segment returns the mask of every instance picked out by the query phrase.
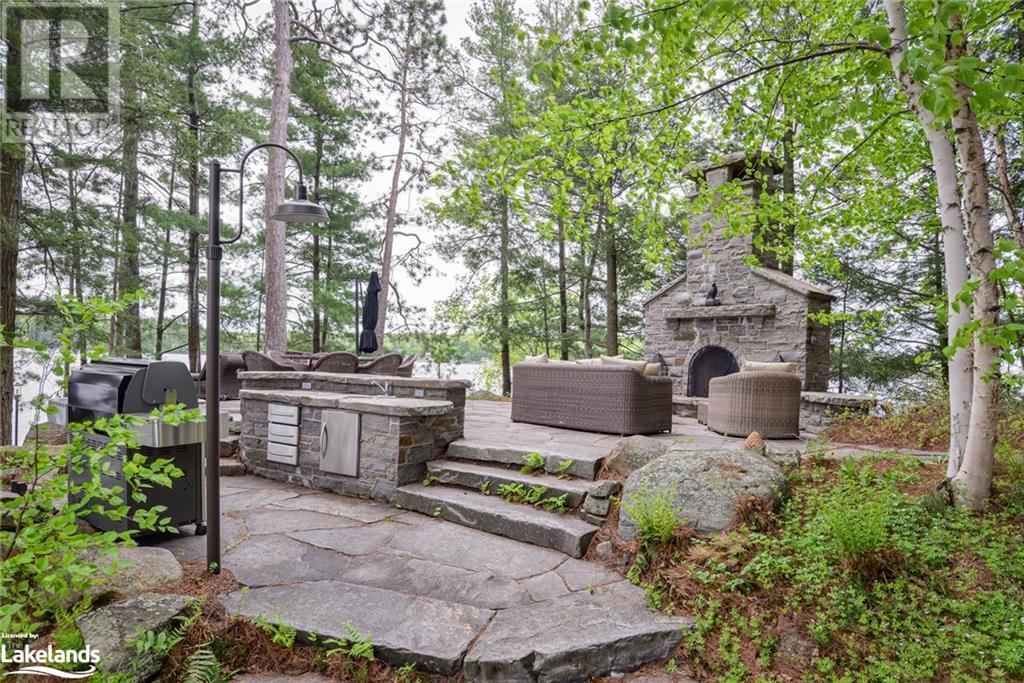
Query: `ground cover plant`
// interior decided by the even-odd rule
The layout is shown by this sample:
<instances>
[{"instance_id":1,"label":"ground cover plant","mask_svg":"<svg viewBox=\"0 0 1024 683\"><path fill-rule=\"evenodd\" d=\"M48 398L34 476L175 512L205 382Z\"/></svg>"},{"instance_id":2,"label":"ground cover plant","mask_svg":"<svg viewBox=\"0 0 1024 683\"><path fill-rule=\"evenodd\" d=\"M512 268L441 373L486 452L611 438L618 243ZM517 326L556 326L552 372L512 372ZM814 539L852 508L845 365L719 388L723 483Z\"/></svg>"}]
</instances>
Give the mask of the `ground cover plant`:
<instances>
[{"instance_id":1,"label":"ground cover plant","mask_svg":"<svg viewBox=\"0 0 1024 683\"><path fill-rule=\"evenodd\" d=\"M944 477L943 465L897 456L837 462L818 458L790 471L792 496L777 514L766 517L761 510L728 532L700 539L681 527L669 533L664 525L652 525L650 536L641 528L641 543L629 578L645 587L651 607L696 617L696 628L686 637L673 661L693 663L696 675L713 680L921 681L926 680L984 681L1019 680L1024 676L1024 453L1018 451L1000 456L993 505L983 516L947 506L947 497L934 491Z\"/></svg>"}]
</instances>

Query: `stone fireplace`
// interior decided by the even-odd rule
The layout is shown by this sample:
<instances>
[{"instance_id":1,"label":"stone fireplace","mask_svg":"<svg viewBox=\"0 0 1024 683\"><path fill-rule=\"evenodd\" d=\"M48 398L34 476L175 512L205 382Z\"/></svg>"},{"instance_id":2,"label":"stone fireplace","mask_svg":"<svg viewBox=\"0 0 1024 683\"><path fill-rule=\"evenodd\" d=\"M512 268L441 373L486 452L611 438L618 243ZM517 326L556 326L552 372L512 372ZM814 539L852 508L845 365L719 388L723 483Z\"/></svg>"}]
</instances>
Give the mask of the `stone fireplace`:
<instances>
[{"instance_id":1,"label":"stone fireplace","mask_svg":"<svg viewBox=\"0 0 1024 683\"><path fill-rule=\"evenodd\" d=\"M810 319L809 314L830 312L834 295L772 267L752 266L747 261L755 252L755 234L737 234L728 224L746 202L755 202L766 189L762 180L752 177L753 164L741 153L698 167L697 179L712 191L730 182L738 182L743 196L730 207L722 207L693 217L690 224L686 274L666 284L644 303L647 357L660 354L668 365L678 396L707 396L708 383L713 377L736 372L743 361L785 361L798 363L805 391L827 391L830 328ZM757 167L762 176L777 173L778 168L761 162ZM758 259L765 266L774 266L774 257L765 254Z\"/></svg>"}]
</instances>

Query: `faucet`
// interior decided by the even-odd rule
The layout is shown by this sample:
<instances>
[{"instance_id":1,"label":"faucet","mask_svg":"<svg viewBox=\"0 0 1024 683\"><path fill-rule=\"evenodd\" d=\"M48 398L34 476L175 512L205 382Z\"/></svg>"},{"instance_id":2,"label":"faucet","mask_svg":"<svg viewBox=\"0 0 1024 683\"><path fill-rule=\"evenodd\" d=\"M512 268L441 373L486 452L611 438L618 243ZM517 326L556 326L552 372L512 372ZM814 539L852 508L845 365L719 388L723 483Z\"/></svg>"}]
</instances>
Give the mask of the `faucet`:
<instances>
[{"instance_id":1,"label":"faucet","mask_svg":"<svg viewBox=\"0 0 1024 683\"><path fill-rule=\"evenodd\" d=\"M391 380L384 380L380 381L374 380L370 384L380 390L382 395L390 395L391 391Z\"/></svg>"}]
</instances>

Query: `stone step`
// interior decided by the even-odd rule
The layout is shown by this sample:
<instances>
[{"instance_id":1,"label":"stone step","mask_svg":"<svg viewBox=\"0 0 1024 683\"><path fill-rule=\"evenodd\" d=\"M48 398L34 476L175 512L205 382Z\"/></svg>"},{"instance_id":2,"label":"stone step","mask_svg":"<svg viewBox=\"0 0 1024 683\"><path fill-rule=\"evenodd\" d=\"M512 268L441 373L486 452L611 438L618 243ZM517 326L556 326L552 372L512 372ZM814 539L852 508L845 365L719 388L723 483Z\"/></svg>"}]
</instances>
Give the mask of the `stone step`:
<instances>
[{"instance_id":1,"label":"stone step","mask_svg":"<svg viewBox=\"0 0 1024 683\"><path fill-rule=\"evenodd\" d=\"M440 482L479 491L484 484L488 482L491 495L497 495L501 484L520 484L526 487L539 486L546 487L545 497L566 495L566 505L570 508L578 508L581 504L594 482L578 479L563 479L547 474L527 474L503 465L481 464L451 460L438 460L427 463L428 473Z\"/></svg>"},{"instance_id":2,"label":"stone step","mask_svg":"<svg viewBox=\"0 0 1024 683\"><path fill-rule=\"evenodd\" d=\"M414 484L398 487L394 500L399 507L439 517L458 524L540 546L556 549L577 558L584 555L594 534L599 528L569 513L561 514L540 509L531 505L509 502L495 495L487 495L451 486Z\"/></svg>"},{"instance_id":3,"label":"stone step","mask_svg":"<svg viewBox=\"0 0 1024 683\"><path fill-rule=\"evenodd\" d=\"M532 448L521 446L494 443L473 439L459 439L448 446L447 457L461 459L521 466L524 462L524 456L530 453L540 453L545 459L545 469L550 473L558 472L562 461L571 460L567 473L580 478L594 480L607 453L590 449L574 448L570 445L546 446L542 448Z\"/></svg>"},{"instance_id":4,"label":"stone step","mask_svg":"<svg viewBox=\"0 0 1024 683\"><path fill-rule=\"evenodd\" d=\"M245 472L243 464L236 458L221 458L219 461L220 476L242 476Z\"/></svg>"}]
</instances>

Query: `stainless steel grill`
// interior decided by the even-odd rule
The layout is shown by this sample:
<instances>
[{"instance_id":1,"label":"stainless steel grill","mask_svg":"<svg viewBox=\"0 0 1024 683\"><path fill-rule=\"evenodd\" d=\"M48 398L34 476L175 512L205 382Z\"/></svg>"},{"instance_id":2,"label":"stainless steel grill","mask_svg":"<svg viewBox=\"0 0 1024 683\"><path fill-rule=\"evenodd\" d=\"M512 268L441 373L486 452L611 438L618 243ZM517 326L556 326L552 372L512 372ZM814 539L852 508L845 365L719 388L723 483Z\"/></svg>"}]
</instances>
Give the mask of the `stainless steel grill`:
<instances>
[{"instance_id":1,"label":"stainless steel grill","mask_svg":"<svg viewBox=\"0 0 1024 683\"><path fill-rule=\"evenodd\" d=\"M131 427L139 446L135 451L149 458L168 458L183 472L182 477L175 479L171 488L157 486L145 489L145 503L134 502L130 487L125 485L123 469L129 451L123 447L100 463L100 479L105 487L120 487L123 503L129 507L129 515L117 521L96 512L82 517L101 530L125 531L134 529L131 518L137 509L163 505L167 509L161 516L168 516L174 526L196 523L196 534L205 534L202 507L202 456L203 424L191 422L172 426L150 415L153 409L176 403L184 404L187 409L199 407L194 383L187 367L181 362L126 359L110 359L88 363L72 374L69 383L66 418L69 423L92 421L117 415L132 415L143 419L145 423ZM69 478L72 484L80 484L93 478L88 462L78 472L69 462ZM85 436L86 442L93 447L102 447L109 443L108 437L98 431ZM79 502L80 494L72 493L72 501Z\"/></svg>"}]
</instances>

